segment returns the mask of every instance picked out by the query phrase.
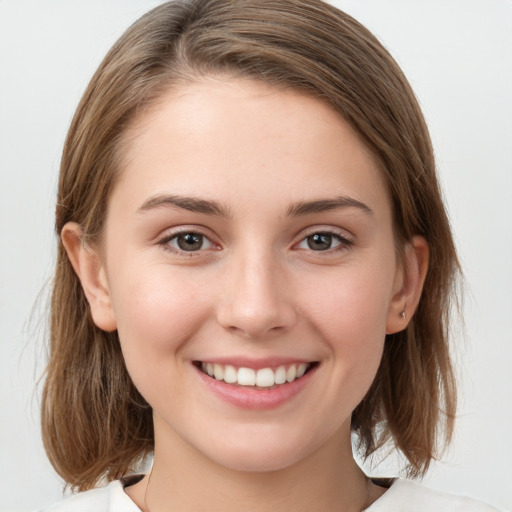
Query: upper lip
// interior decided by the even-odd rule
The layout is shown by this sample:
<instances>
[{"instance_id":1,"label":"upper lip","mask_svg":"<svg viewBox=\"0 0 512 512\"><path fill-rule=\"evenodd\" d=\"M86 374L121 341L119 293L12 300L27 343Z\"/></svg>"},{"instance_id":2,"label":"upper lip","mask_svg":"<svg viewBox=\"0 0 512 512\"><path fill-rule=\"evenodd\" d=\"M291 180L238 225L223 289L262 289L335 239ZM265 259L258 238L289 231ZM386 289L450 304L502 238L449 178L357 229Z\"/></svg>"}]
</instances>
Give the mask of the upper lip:
<instances>
[{"instance_id":1,"label":"upper lip","mask_svg":"<svg viewBox=\"0 0 512 512\"><path fill-rule=\"evenodd\" d=\"M263 358L233 357L211 357L213 358L208 358L197 360L195 362L225 365L230 365L234 367L240 368L242 367L257 370L264 368L276 368L280 366L288 366L293 364L310 363L318 362L317 361L309 359L289 357L269 357Z\"/></svg>"}]
</instances>

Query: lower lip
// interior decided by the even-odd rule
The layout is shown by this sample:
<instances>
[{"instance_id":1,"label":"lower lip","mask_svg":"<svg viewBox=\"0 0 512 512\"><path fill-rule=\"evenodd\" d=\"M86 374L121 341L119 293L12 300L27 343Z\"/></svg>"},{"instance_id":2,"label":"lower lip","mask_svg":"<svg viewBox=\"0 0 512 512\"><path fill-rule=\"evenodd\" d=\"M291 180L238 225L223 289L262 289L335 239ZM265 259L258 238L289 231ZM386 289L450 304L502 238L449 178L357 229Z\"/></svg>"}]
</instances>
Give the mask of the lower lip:
<instances>
[{"instance_id":1,"label":"lower lip","mask_svg":"<svg viewBox=\"0 0 512 512\"><path fill-rule=\"evenodd\" d=\"M316 365L300 378L290 383L283 384L271 389L259 389L233 385L227 383L210 377L194 366L199 376L209 390L223 400L238 407L248 409L270 409L278 407L291 400L303 390L311 380L319 365Z\"/></svg>"}]
</instances>

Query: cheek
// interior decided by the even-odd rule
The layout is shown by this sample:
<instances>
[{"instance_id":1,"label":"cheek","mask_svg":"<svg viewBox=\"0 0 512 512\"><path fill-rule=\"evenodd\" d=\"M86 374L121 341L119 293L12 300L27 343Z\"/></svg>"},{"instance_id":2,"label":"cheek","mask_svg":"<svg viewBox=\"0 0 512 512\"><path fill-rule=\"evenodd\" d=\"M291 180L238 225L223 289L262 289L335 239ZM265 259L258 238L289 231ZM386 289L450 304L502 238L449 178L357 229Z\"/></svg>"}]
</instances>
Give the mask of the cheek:
<instances>
[{"instance_id":1,"label":"cheek","mask_svg":"<svg viewBox=\"0 0 512 512\"><path fill-rule=\"evenodd\" d=\"M353 268L346 272L338 272L337 276L329 276L328 285L323 290L317 287L312 287L308 302L304 309L309 311L309 317L330 354L329 363L332 367L332 372L334 376L332 393L344 400L348 409L353 410L364 396L374 379L381 360L385 339L386 321L392 293L392 282L386 273L372 271L371 266L359 271Z\"/></svg>"},{"instance_id":2,"label":"cheek","mask_svg":"<svg viewBox=\"0 0 512 512\"><path fill-rule=\"evenodd\" d=\"M385 334L386 321L392 297L393 272L383 272L379 267L365 266L365 268L348 268L333 272L321 279L323 286L317 281L310 282L308 287L307 299L303 308L306 315L310 315L316 319L315 324L325 332L328 339L332 341L337 340L341 346L353 346L357 348L371 343L376 337L380 340Z\"/></svg>"},{"instance_id":3,"label":"cheek","mask_svg":"<svg viewBox=\"0 0 512 512\"><path fill-rule=\"evenodd\" d=\"M138 388L140 383L155 378L159 368L166 372L164 366L168 368L169 360L176 359L183 344L193 337L205 314L204 300L198 290L182 279L154 266L147 265L143 271L133 272L130 276L121 270L115 277L116 286L112 292L114 313L116 317L121 345L128 370ZM135 280L132 275L138 276Z\"/></svg>"}]
</instances>

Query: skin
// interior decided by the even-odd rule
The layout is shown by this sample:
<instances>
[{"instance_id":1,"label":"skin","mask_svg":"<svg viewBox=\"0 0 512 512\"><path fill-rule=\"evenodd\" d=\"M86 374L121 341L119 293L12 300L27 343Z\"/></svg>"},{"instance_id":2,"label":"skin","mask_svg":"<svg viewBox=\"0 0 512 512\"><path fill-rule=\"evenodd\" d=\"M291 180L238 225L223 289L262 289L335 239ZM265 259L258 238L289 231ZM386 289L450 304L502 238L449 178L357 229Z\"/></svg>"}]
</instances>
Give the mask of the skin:
<instances>
[{"instance_id":1,"label":"skin","mask_svg":"<svg viewBox=\"0 0 512 512\"><path fill-rule=\"evenodd\" d=\"M350 415L369 389L380 363L386 334L404 329L417 306L427 266L428 248L424 239L416 236L405 249L407 269L400 267L395 249L390 198L376 160L353 130L331 107L311 97L249 81L217 78L200 81L168 91L154 108L135 121L129 131L121 177L110 198L101 246L84 246L79 225L68 223L61 235L88 298L95 323L104 330L118 330L127 368L138 389L154 409L155 455L149 489L147 477L125 491L142 510L240 510L243 505L252 511L281 510L351 511L366 508L385 491L369 482L353 460L350 439ZM193 362L230 357L268 358L280 356L320 363L301 392L280 406L267 410L248 410L223 401L206 389ZM214 201L226 215L193 211L157 201L169 195ZM290 215L291 204L349 197L351 205ZM180 251L175 234L179 231L200 233L205 238L197 251ZM313 233L331 233L331 246L323 251L309 245Z\"/></svg>"}]
</instances>

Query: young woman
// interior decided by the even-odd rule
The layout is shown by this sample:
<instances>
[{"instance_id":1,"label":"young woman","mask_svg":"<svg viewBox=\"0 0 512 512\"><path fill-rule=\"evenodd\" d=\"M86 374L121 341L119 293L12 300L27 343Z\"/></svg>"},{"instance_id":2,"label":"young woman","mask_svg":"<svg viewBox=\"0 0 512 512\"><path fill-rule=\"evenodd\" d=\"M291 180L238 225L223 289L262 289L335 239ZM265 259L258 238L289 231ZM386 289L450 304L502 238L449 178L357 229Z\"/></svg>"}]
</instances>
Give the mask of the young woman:
<instances>
[{"instance_id":1,"label":"young woman","mask_svg":"<svg viewBox=\"0 0 512 512\"><path fill-rule=\"evenodd\" d=\"M413 93L396 63L364 26L324 2L299 0L195 0L170 2L151 11L132 26L113 47L91 81L71 125L63 155L58 195L56 226L60 239L52 302L51 351L43 397L43 438L52 465L74 490L86 491L46 510L151 511L253 510L356 511L495 510L469 500L435 493L407 480L371 480L357 466L352 453L352 435L361 454L367 458L388 442L405 456L411 478L425 474L440 442L450 440L455 412L455 389L448 349L448 315L458 271L457 257L438 186L429 135ZM147 475L129 474L151 454L153 465ZM94 490L105 479L110 485Z\"/></svg>"}]
</instances>

